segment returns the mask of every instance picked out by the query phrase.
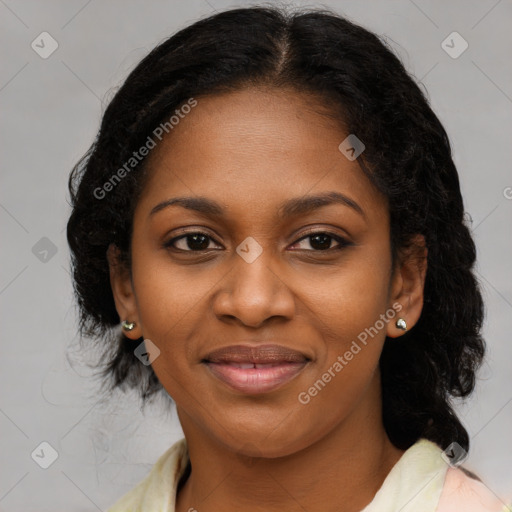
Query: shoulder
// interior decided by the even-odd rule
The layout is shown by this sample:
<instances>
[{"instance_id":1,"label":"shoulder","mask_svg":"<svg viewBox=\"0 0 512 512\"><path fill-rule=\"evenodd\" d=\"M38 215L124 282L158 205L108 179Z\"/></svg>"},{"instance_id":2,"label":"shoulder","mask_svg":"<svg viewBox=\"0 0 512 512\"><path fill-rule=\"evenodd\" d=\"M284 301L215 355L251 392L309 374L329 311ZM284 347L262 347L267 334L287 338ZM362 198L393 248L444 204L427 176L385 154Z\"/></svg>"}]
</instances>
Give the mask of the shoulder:
<instances>
[{"instance_id":1,"label":"shoulder","mask_svg":"<svg viewBox=\"0 0 512 512\"><path fill-rule=\"evenodd\" d=\"M447 470L442 492L436 512L454 512L458 511L471 512L512 512L512 504L508 506L500 499L499 499L489 487L471 472L461 467L451 467Z\"/></svg>"},{"instance_id":2,"label":"shoulder","mask_svg":"<svg viewBox=\"0 0 512 512\"><path fill-rule=\"evenodd\" d=\"M184 438L175 443L161 456L153 466L149 474L132 489L116 501L106 512L144 512L155 511L170 512L174 510L174 496L179 478L184 471L188 460L187 444Z\"/></svg>"}]
</instances>

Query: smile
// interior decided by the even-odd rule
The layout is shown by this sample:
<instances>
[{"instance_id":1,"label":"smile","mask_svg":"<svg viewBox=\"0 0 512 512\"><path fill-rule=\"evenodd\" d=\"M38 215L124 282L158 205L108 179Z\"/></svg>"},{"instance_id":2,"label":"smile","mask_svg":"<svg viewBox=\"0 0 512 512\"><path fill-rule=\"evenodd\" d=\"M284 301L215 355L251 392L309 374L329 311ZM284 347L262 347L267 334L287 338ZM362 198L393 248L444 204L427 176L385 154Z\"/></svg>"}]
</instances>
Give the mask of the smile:
<instances>
[{"instance_id":1,"label":"smile","mask_svg":"<svg viewBox=\"0 0 512 512\"><path fill-rule=\"evenodd\" d=\"M307 360L301 363L293 362L271 363L266 364L258 363L219 363L207 362L205 363L213 376L237 391L248 394L258 394L273 391L277 389L294 378L303 370L307 363Z\"/></svg>"},{"instance_id":2,"label":"smile","mask_svg":"<svg viewBox=\"0 0 512 512\"><path fill-rule=\"evenodd\" d=\"M276 390L293 379L303 370L310 360L307 356L297 351L281 345L261 345L257 346L235 345L222 348L210 353L202 361L209 370L211 375L236 391L248 394L257 394L266 393Z\"/></svg>"}]
</instances>

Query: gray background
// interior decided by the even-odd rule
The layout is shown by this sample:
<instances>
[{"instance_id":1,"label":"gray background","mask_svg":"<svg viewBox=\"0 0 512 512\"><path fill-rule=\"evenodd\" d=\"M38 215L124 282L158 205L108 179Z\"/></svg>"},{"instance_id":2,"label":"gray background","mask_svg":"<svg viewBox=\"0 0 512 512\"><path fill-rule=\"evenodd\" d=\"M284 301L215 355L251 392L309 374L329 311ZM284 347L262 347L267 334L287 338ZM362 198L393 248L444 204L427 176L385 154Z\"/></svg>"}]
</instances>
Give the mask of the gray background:
<instances>
[{"instance_id":1,"label":"gray background","mask_svg":"<svg viewBox=\"0 0 512 512\"><path fill-rule=\"evenodd\" d=\"M166 414L151 406L143 416L136 395L118 395L108 404L99 404L86 362L95 360L77 350L76 320L68 263L69 254L64 230L69 212L67 182L70 169L92 142L108 99L135 64L162 39L204 15L229 7L250 5L222 0L162 1L30 1L0 0L0 35L3 54L0 84L2 173L0 199L2 242L0 273L1 337L0 426L1 432L0 511L103 511L147 474L153 463L182 434L175 413ZM339 0L323 3L379 34L384 34L399 54L408 70L424 85L454 147L454 158L459 170L466 211L471 216L478 253L477 276L482 284L487 307L485 331L489 352L472 399L456 407L471 435L472 446L466 466L478 473L495 493L503 498L512 492L512 380L511 376L512 258L512 185L510 143L512 115L512 1L451 1L402 0L381 2ZM449 56L440 44L455 30L470 44L457 59ZM43 59L30 45L46 30L60 45L50 57ZM41 460L51 452L37 447L45 440L58 452L58 459L47 469L42 469L30 456L36 448ZM296 1L290 5L321 5ZM450 45L461 49L459 40Z\"/></svg>"}]
</instances>

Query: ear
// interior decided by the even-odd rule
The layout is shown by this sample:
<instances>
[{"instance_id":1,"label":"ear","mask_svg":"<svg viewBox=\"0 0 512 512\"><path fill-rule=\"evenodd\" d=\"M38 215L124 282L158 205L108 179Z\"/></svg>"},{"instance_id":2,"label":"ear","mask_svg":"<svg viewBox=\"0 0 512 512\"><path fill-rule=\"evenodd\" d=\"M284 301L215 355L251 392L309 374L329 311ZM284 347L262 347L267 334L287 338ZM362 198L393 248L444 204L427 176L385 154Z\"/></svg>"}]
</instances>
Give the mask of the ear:
<instances>
[{"instance_id":1,"label":"ear","mask_svg":"<svg viewBox=\"0 0 512 512\"><path fill-rule=\"evenodd\" d=\"M427 258L428 250L426 246L424 235L417 234L412 237L410 247L403 249L398 256L393 273L391 285L390 302L390 308L394 304L400 303L402 309L394 308L397 312L395 318L387 324L387 337L395 338L406 332L397 327L395 322L399 318L403 318L406 322L408 331L418 322L423 306L423 299L425 279L427 268Z\"/></svg>"},{"instance_id":2,"label":"ear","mask_svg":"<svg viewBox=\"0 0 512 512\"><path fill-rule=\"evenodd\" d=\"M107 259L109 264L110 278L110 282L117 312L122 321L135 322L135 327L130 331L123 330L123 334L127 337L135 340L139 339L142 335L141 327L138 315L137 305L130 273L129 269L120 261L119 254L119 248L114 244L110 244L107 251Z\"/></svg>"}]
</instances>

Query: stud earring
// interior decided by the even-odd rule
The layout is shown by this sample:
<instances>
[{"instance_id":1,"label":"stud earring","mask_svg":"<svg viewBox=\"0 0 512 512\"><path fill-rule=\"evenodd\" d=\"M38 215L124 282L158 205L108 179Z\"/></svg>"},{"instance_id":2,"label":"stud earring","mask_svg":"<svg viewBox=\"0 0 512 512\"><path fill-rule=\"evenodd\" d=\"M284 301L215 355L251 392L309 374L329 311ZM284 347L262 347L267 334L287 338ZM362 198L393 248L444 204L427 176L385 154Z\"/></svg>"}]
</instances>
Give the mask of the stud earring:
<instances>
[{"instance_id":1,"label":"stud earring","mask_svg":"<svg viewBox=\"0 0 512 512\"><path fill-rule=\"evenodd\" d=\"M403 318L399 318L396 322L396 327L404 331L408 330L407 329L407 325L406 322Z\"/></svg>"},{"instance_id":2,"label":"stud earring","mask_svg":"<svg viewBox=\"0 0 512 512\"><path fill-rule=\"evenodd\" d=\"M133 330L135 326L135 322L128 322L125 320L123 320L122 323L122 328L127 331L129 331Z\"/></svg>"}]
</instances>

